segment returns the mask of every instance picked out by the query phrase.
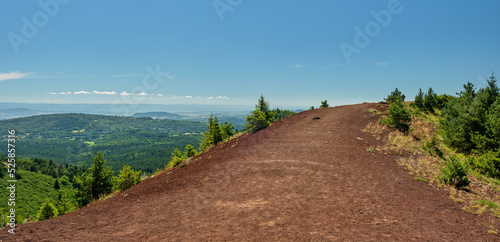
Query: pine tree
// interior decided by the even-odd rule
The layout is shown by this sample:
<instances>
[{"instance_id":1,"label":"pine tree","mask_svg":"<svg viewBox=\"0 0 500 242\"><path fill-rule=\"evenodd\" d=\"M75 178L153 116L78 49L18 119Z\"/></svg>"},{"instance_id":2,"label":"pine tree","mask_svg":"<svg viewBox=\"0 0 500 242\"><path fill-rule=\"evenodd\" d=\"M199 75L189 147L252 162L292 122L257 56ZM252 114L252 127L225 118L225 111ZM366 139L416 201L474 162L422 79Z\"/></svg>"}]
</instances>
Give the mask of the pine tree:
<instances>
[{"instance_id":1,"label":"pine tree","mask_svg":"<svg viewBox=\"0 0 500 242\"><path fill-rule=\"evenodd\" d=\"M251 132L255 132L259 130L263 129L270 125L273 121L274 120L274 116L273 112L269 109L269 104L265 99L263 95L261 95L256 105L256 109L253 111L251 115L247 116L247 120L245 124L245 130Z\"/></svg>"},{"instance_id":2,"label":"pine tree","mask_svg":"<svg viewBox=\"0 0 500 242\"><path fill-rule=\"evenodd\" d=\"M92 189L91 178L90 173L86 172L78 176L77 175L74 179L74 185L77 190L76 191L76 195L79 206L84 206L91 202L92 196Z\"/></svg>"},{"instance_id":3,"label":"pine tree","mask_svg":"<svg viewBox=\"0 0 500 242\"><path fill-rule=\"evenodd\" d=\"M235 134L234 127L235 129L234 125L231 124L233 123L228 123L226 120L221 126L222 131L223 139L226 139L234 135Z\"/></svg>"},{"instance_id":4,"label":"pine tree","mask_svg":"<svg viewBox=\"0 0 500 242\"><path fill-rule=\"evenodd\" d=\"M414 105L419 108L422 109L424 109L424 93L423 93L421 88L420 88L418 93L415 97Z\"/></svg>"},{"instance_id":5,"label":"pine tree","mask_svg":"<svg viewBox=\"0 0 500 242\"><path fill-rule=\"evenodd\" d=\"M213 145L216 145L234 134L234 126L230 123L226 122L223 124L219 122L218 117L211 114L208 119L207 127L207 131L202 134L203 138L200 143L200 151L204 151Z\"/></svg>"},{"instance_id":6,"label":"pine tree","mask_svg":"<svg viewBox=\"0 0 500 242\"><path fill-rule=\"evenodd\" d=\"M57 203L57 207L59 215L62 215L67 213L73 211L74 207L70 200L68 199L67 194L64 190L61 190L58 195Z\"/></svg>"},{"instance_id":7,"label":"pine tree","mask_svg":"<svg viewBox=\"0 0 500 242\"><path fill-rule=\"evenodd\" d=\"M269 102L265 100L264 95L263 97L262 93L256 105L256 110L258 110L265 114L266 118L267 121L272 122L273 118L273 113L271 112Z\"/></svg>"},{"instance_id":8,"label":"pine tree","mask_svg":"<svg viewBox=\"0 0 500 242\"><path fill-rule=\"evenodd\" d=\"M37 217L37 221L41 221L56 217L58 216L58 210L52 203L51 204L47 198L45 201L38 212Z\"/></svg>"},{"instance_id":9,"label":"pine tree","mask_svg":"<svg viewBox=\"0 0 500 242\"><path fill-rule=\"evenodd\" d=\"M94 163L89 169L92 180L91 181L91 191L92 199L98 199L100 195L111 193L113 185L111 181L112 175L113 177L113 172L110 167L107 166L102 153L98 152L97 156L93 158Z\"/></svg>"},{"instance_id":10,"label":"pine tree","mask_svg":"<svg viewBox=\"0 0 500 242\"><path fill-rule=\"evenodd\" d=\"M391 103L398 101L400 102L404 102L405 98L405 95L401 93L398 89L397 87L386 99L385 97L385 101Z\"/></svg>"},{"instance_id":11,"label":"pine tree","mask_svg":"<svg viewBox=\"0 0 500 242\"><path fill-rule=\"evenodd\" d=\"M61 188L60 187L59 183L57 179L55 179L54 188L55 189L57 190Z\"/></svg>"},{"instance_id":12,"label":"pine tree","mask_svg":"<svg viewBox=\"0 0 500 242\"><path fill-rule=\"evenodd\" d=\"M173 153L172 152L172 157L167 166L170 168L172 168L176 166L182 162L186 157L183 156L180 150L176 147Z\"/></svg>"},{"instance_id":13,"label":"pine tree","mask_svg":"<svg viewBox=\"0 0 500 242\"><path fill-rule=\"evenodd\" d=\"M185 147L185 151L184 156L187 158L193 157L194 156L198 154L199 153L195 150L193 146L189 144Z\"/></svg>"},{"instance_id":14,"label":"pine tree","mask_svg":"<svg viewBox=\"0 0 500 242\"><path fill-rule=\"evenodd\" d=\"M424 97L424 106L425 110L432 112L434 112L434 109L437 105L437 96L434 92L432 88L430 87Z\"/></svg>"}]
</instances>

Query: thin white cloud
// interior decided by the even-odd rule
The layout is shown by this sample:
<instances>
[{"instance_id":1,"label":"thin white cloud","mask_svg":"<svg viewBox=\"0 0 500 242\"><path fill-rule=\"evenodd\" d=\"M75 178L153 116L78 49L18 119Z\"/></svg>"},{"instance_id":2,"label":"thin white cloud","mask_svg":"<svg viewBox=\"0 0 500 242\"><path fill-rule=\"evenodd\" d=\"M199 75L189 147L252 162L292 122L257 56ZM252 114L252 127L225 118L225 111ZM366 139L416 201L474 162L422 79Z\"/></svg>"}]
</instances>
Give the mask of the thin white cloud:
<instances>
[{"instance_id":1,"label":"thin white cloud","mask_svg":"<svg viewBox=\"0 0 500 242\"><path fill-rule=\"evenodd\" d=\"M304 65L296 64L297 65L293 65L292 68L296 68L296 69L304 67Z\"/></svg>"},{"instance_id":2,"label":"thin white cloud","mask_svg":"<svg viewBox=\"0 0 500 242\"><path fill-rule=\"evenodd\" d=\"M198 96L196 98L198 99L202 98Z\"/></svg>"},{"instance_id":3,"label":"thin white cloud","mask_svg":"<svg viewBox=\"0 0 500 242\"><path fill-rule=\"evenodd\" d=\"M58 94L63 95L68 95L73 93L70 92L61 92Z\"/></svg>"},{"instance_id":4,"label":"thin white cloud","mask_svg":"<svg viewBox=\"0 0 500 242\"><path fill-rule=\"evenodd\" d=\"M209 97L205 99L208 99L206 100L214 99L214 97Z\"/></svg>"},{"instance_id":5,"label":"thin white cloud","mask_svg":"<svg viewBox=\"0 0 500 242\"><path fill-rule=\"evenodd\" d=\"M150 95L144 92L142 92L136 95L139 96L147 96Z\"/></svg>"},{"instance_id":6,"label":"thin white cloud","mask_svg":"<svg viewBox=\"0 0 500 242\"><path fill-rule=\"evenodd\" d=\"M51 92L47 94L53 95L57 95L59 93Z\"/></svg>"},{"instance_id":7,"label":"thin white cloud","mask_svg":"<svg viewBox=\"0 0 500 242\"><path fill-rule=\"evenodd\" d=\"M380 66L387 67L388 65L388 63L386 62L377 62L373 64L376 66Z\"/></svg>"},{"instance_id":8,"label":"thin white cloud","mask_svg":"<svg viewBox=\"0 0 500 242\"><path fill-rule=\"evenodd\" d=\"M125 96L129 96L133 94L129 93L128 93L124 91L123 91L118 95Z\"/></svg>"},{"instance_id":9,"label":"thin white cloud","mask_svg":"<svg viewBox=\"0 0 500 242\"><path fill-rule=\"evenodd\" d=\"M99 91L95 91L95 89L92 93L92 94L105 95L114 95L118 94L114 91L110 91L112 92L108 91L102 91L104 92Z\"/></svg>"},{"instance_id":10,"label":"thin white cloud","mask_svg":"<svg viewBox=\"0 0 500 242\"><path fill-rule=\"evenodd\" d=\"M217 96L219 97L215 97L218 99L230 99L226 96Z\"/></svg>"},{"instance_id":11,"label":"thin white cloud","mask_svg":"<svg viewBox=\"0 0 500 242\"><path fill-rule=\"evenodd\" d=\"M1 73L0 74L0 81L10 80L17 79L24 79L28 78L33 74L32 72L24 73L23 73L16 71L17 72Z\"/></svg>"},{"instance_id":12,"label":"thin white cloud","mask_svg":"<svg viewBox=\"0 0 500 242\"><path fill-rule=\"evenodd\" d=\"M190 96L185 96L185 98L193 99L192 98L194 97Z\"/></svg>"},{"instance_id":13,"label":"thin white cloud","mask_svg":"<svg viewBox=\"0 0 500 242\"><path fill-rule=\"evenodd\" d=\"M86 91L80 91L76 92L74 92L72 93L78 95L81 94L90 94L90 92Z\"/></svg>"},{"instance_id":14,"label":"thin white cloud","mask_svg":"<svg viewBox=\"0 0 500 242\"><path fill-rule=\"evenodd\" d=\"M162 97L164 95L162 94L158 94L159 97Z\"/></svg>"}]
</instances>

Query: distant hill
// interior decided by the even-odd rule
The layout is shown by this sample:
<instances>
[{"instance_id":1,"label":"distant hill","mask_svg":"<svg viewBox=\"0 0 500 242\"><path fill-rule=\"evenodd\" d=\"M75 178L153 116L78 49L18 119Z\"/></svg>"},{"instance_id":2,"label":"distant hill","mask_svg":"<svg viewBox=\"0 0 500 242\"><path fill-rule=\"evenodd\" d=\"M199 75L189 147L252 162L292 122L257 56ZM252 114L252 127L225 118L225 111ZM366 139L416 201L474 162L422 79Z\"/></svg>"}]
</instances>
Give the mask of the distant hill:
<instances>
[{"instance_id":1,"label":"distant hill","mask_svg":"<svg viewBox=\"0 0 500 242\"><path fill-rule=\"evenodd\" d=\"M57 114L43 115L5 120L0 120L0 130L6 131L0 135L0 140L5 141L8 130L15 129L18 137L16 149L16 155L22 158L36 158L51 159L59 163L65 162L71 164L80 163L87 164L91 163L91 156L101 151L110 165L116 172L120 170L124 164L129 164L134 170L141 170L149 173L164 166L169 159L175 147L183 147L188 144L197 145L201 136L201 132L205 131L205 124L198 121L173 120L82 114L71 113L69 114ZM6 149L0 152L6 155Z\"/></svg>"},{"instance_id":2,"label":"distant hill","mask_svg":"<svg viewBox=\"0 0 500 242\"><path fill-rule=\"evenodd\" d=\"M147 112L143 113L135 113L132 117L140 118L141 117L150 117L156 119L167 119L180 120L184 118L185 118L185 116L177 114L166 112Z\"/></svg>"},{"instance_id":3,"label":"distant hill","mask_svg":"<svg viewBox=\"0 0 500 242\"><path fill-rule=\"evenodd\" d=\"M0 119L8 119L22 117L37 115L44 114L44 112L39 111L27 108L8 108L4 109L0 109Z\"/></svg>"}]
</instances>

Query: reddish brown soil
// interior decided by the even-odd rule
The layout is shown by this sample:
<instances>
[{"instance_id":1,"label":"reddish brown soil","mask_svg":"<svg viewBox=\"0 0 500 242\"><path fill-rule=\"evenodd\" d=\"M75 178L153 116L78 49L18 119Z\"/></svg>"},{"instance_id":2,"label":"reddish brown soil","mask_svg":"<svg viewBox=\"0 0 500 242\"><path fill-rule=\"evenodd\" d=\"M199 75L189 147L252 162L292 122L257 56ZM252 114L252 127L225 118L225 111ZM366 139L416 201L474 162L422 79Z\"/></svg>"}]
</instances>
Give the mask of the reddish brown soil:
<instances>
[{"instance_id":1,"label":"reddish brown soil","mask_svg":"<svg viewBox=\"0 0 500 242\"><path fill-rule=\"evenodd\" d=\"M370 108L376 108L376 104L359 104L304 112L275 123L265 130L233 140L199 156L197 160L188 166L174 170L171 174L162 173L108 199L63 216L41 222L19 225L15 235L9 235L5 229L0 231L0 240L112 241L181 241L202 240L269 241L282 240L286 241L373 240L476 240L489 241L500 240L499 236L488 233L481 217L462 211L459 204L451 200L445 193L435 190L425 183L415 180L396 164L394 155L386 155L376 152L368 152L366 148L379 142L361 131L374 116L364 110Z\"/></svg>"}]
</instances>

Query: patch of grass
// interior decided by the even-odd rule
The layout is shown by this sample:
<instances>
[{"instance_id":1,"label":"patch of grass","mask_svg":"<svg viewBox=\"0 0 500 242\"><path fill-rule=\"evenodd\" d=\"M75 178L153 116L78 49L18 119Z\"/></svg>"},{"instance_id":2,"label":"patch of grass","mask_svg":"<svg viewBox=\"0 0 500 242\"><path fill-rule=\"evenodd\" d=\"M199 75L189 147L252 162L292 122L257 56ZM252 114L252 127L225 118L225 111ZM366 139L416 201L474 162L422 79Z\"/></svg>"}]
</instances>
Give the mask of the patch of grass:
<instances>
[{"instance_id":1,"label":"patch of grass","mask_svg":"<svg viewBox=\"0 0 500 242\"><path fill-rule=\"evenodd\" d=\"M494 209L500 209L500 206L495 202L490 200L484 199L480 200L479 199L478 203L482 204Z\"/></svg>"},{"instance_id":2,"label":"patch of grass","mask_svg":"<svg viewBox=\"0 0 500 242\"><path fill-rule=\"evenodd\" d=\"M371 147L367 147L366 150L369 152L374 152L375 148L374 150L374 146L369 146Z\"/></svg>"},{"instance_id":3,"label":"patch of grass","mask_svg":"<svg viewBox=\"0 0 500 242\"><path fill-rule=\"evenodd\" d=\"M89 146L94 146L95 144L95 142L93 141L84 141L84 143L91 145Z\"/></svg>"},{"instance_id":4,"label":"patch of grass","mask_svg":"<svg viewBox=\"0 0 500 242\"><path fill-rule=\"evenodd\" d=\"M423 178L419 177L414 177L414 179L418 181L427 182L427 180Z\"/></svg>"},{"instance_id":5,"label":"patch of grass","mask_svg":"<svg viewBox=\"0 0 500 242\"><path fill-rule=\"evenodd\" d=\"M366 133L369 133L375 136L376 136L377 139L380 140L380 135L381 135L386 131L388 130L387 126L383 125L378 122L370 122L362 131Z\"/></svg>"},{"instance_id":6,"label":"patch of grass","mask_svg":"<svg viewBox=\"0 0 500 242\"><path fill-rule=\"evenodd\" d=\"M499 233L495 230L488 230L488 233L494 234L498 234Z\"/></svg>"},{"instance_id":7,"label":"patch of grass","mask_svg":"<svg viewBox=\"0 0 500 242\"><path fill-rule=\"evenodd\" d=\"M384 114L378 110L374 109L375 108L372 108L364 110L366 111L380 116Z\"/></svg>"}]
</instances>

